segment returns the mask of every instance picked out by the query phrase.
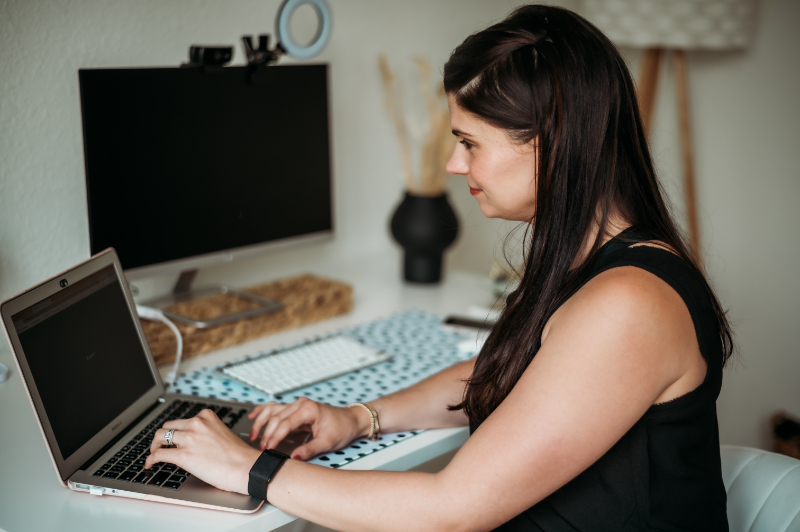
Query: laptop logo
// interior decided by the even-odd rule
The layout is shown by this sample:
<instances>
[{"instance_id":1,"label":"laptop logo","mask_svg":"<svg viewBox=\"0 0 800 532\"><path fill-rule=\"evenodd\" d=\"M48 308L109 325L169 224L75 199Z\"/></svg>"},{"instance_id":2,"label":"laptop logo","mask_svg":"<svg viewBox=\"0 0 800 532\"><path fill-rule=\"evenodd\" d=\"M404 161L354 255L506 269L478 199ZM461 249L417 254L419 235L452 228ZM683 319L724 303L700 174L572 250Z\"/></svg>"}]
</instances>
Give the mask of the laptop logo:
<instances>
[{"instance_id":1,"label":"laptop logo","mask_svg":"<svg viewBox=\"0 0 800 532\"><path fill-rule=\"evenodd\" d=\"M113 431L117 430L120 426L121 425L121 421L111 427L112 432Z\"/></svg>"},{"instance_id":2,"label":"laptop logo","mask_svg":"<svg viewBox=\"0 0 800 532\"><path fill-rule=\"evenodd\" d=\"M68 281L65 279L61 279L59 283L62 288L66 287L68 285Z\"/></svg>"}]
</instances>

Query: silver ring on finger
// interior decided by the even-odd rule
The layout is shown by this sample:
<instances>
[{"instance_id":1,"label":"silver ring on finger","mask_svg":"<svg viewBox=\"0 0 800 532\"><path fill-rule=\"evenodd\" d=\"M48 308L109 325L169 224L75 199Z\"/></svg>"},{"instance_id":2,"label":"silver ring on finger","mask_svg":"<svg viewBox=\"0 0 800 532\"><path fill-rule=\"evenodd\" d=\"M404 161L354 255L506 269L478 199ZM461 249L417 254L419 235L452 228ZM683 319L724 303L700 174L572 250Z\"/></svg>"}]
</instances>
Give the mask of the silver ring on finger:
<instances>
[{"instance_id":1,"label":"silver ring on finger","mask_svg":"<svg viewBox=\"0 0 800 532\"><path fill-rule=\"evenodd\" d=\"M169 429L165 432L164 437L164 439L169 447L173 445L173 434L175 430L176 429Z\"/></svg>"}]
</instances>

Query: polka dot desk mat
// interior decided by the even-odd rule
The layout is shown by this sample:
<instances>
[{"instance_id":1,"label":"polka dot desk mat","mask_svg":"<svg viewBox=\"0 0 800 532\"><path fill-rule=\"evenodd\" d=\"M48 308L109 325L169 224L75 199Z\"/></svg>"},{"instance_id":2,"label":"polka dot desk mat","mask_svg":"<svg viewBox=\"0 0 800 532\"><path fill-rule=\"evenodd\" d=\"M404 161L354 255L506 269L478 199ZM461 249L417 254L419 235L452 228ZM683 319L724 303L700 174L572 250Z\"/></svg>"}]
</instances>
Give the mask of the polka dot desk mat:
<instances>
[{"instance_id":1,"label":"polka dot desk mat","mask_svg":"<svg viewBox=\"0 0 800 532\"><path fill-rule=\"evenodd\" d=\"M174 392L199 396L259 404L274 400L289 403L302 396L332 405L341 406L354 402L365 401L398 391L458 362L471 357L474 353L459 350L458 345L466 336L441 329L441 316L417 311L410 311L362 324L336 333L348 336L392 355L393 360L309 386L283 396L271 397L230 378L219 371L220 365L181 375L177 378ZM336 468L383 449L417 434L422 431L383 434L378 441L356 440L347 448L315 457L309 462Z\"/></svg>"}]
</instances>

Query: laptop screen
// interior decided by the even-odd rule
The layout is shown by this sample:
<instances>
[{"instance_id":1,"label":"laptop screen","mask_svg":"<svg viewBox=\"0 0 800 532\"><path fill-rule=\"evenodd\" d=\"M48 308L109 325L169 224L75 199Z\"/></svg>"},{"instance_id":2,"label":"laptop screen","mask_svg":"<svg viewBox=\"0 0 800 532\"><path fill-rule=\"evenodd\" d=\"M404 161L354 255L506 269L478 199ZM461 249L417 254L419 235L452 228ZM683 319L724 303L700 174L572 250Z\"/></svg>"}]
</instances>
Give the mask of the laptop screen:
<instances>
[{"instance_id":1,"label":"laptop screen","mask_svg":"<svg viewBox=\"0 0 800 532\"><path fill-rule=\"evenodd\" d=\"M155 382L122 289L113 266L109 266L11 317L63 459L67 459L153 386Z\"/></svg>"}]
</instances>

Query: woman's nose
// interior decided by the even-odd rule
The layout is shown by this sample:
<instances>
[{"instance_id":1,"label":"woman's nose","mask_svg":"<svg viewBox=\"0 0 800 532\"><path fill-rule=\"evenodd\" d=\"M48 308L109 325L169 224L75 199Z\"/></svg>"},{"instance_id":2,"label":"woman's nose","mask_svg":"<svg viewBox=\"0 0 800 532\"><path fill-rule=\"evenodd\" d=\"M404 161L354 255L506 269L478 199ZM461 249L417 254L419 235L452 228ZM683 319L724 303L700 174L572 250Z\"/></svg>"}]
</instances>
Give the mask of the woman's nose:
<instances>
[{"instance_id":1,"label":"woman's nose","mask_svg":"<svg viewBox=\"0 0 800 532\"><path fill-rule=\"evenodd\" d=\"M466 175L468 170L466 163L462 154L459 153L462 148L460 144L457 144L445 168L448 174L455 175Z\"/></svg>"}]
</instances>

